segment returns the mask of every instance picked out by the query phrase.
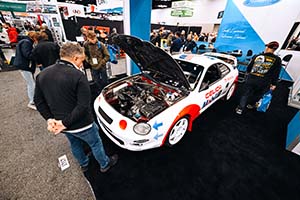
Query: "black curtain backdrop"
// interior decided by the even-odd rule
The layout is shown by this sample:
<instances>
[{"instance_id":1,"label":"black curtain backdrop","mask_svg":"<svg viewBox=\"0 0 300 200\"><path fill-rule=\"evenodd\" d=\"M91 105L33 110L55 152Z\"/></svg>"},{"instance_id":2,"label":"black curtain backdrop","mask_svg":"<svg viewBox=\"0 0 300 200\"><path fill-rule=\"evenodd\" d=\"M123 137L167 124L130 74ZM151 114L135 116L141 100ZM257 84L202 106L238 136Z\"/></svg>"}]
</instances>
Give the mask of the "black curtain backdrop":
<instances>
[{"instance_id":1,"label":"black curtain backdrop","mask_svg":"<svg viewBox=\"0 0 300 200\"><path fill-rule=\"evenodd\" d=\"M92 159L89 169L85 176L91 184L97 198L103 200L114 200L118 199L127 200L152 200L156 199L175 200L218 200L222 199L235 200L293 200L300 199L300 156L285 150L286 133L288 124L298 110L287 106L288 88L291 84L287 82L281 81L274 93L273 99L268 112L264 113L249 110L242 115L237 115L234 111L240 97L244 84L240 84L234 97L227 102L219 101L198 117L194 122L192 132L186 134L182 140L172 148L163 147L139 152L133 152L120 148L113 143L102 133L100 134L108 154L119 153L119 163L103 175L99 170L99 165Z\"/></svg>"}]
</instances>

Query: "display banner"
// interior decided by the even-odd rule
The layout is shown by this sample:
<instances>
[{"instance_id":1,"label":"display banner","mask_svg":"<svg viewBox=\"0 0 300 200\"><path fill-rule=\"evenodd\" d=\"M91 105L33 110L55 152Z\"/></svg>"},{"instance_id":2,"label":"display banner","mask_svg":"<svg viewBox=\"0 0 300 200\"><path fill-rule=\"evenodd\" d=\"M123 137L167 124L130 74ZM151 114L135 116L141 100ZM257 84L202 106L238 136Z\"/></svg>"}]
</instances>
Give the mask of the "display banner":
<instances>
[{"instance_id":1,"label":"display banner","mask_svg":"<svg viewBox=\"0 0 300 200\"><path fill-rule=\"evenodd\" d=\"M223 17L215 44L215 48L216 48L218 52L230 52L234 51L241 50L241 56L237 58L242 62L246 57L246 55L249 50L252 50L253 54L257 54L263 51L265 47L265 43L256 32L243 15L232 0L228 0L224 13Z\"/></svg>"},{"instance_id":2,"label":"display banner","mask_svg":"<svg viewBox=\"0 0 300 200\"><path fill-rule=\"evenodd\" d=\"M26 12L26 4L20 3L16 3L4 2L0 2L0 11L6 11L21 12Z\"/></svg>"},{"instance_id":3,"label":"display banner","mask_svg":"<svg viewBox=\"0 0 300 200\"><path fill-rule=\"evenodd\" d=\"M289 41L288 35L296 21L298 16L300 16L300 1L292 0L228 0L224 13L223 19L221 24L215 46L217 50L222 51L242 50L242 56L238 57L238 60L244 62L248 50L252 50L254 55L263 51L265 44L271 41L278 41L280 45L275 54L279 55L282 59L286 54L290 54L290 52L282 52L281 48L285 41ZM284 70L281 74L281 78L288 80L296 80L299 76L299 64L300 57L293 53L293 56L287 67L281 68Z\"/></svg>"}]
</instances>

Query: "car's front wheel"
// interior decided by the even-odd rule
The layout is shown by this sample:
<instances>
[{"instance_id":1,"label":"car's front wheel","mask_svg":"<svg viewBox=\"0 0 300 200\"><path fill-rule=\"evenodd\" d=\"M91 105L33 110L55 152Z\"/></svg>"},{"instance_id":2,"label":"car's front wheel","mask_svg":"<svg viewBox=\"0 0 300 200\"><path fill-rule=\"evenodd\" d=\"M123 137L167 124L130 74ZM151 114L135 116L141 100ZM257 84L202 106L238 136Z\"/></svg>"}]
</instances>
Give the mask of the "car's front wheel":
<instances>
[{"instance_id":1,"label":"car's front wheel","mask_svg":"<svg viewBox=\"0 0 300 200\"><path fill-rule=\"evenodd\" d=\"M174 125L171 130L168 136L168 138L165 145L172 146L178 143L183 137L187 131L188 126L189 122L188 118L186 117L182 117L184 118L179 119Z\"/></svg>"}]
</instances>

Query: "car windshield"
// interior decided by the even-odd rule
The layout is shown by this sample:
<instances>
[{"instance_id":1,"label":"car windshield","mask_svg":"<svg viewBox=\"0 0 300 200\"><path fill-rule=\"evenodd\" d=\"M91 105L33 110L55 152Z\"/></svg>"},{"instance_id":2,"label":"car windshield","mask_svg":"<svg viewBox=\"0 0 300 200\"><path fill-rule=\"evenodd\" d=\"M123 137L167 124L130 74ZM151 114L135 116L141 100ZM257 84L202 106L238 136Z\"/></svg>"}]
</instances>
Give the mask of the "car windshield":
<instances>
[{"instance_id":1,"label":"car windshield","mask_svg":"<svg viewBox=\"0 0 300 200\"><path fill-rule=\"evenodd\" d=\"M203 71L204 67L198 64L196 64L189 62L184 61L176 59L176 62L179 64L183 71L185 75L185 76L190 84L192 89L196 89L195 88Z\"/></svg>"}]
</instances>

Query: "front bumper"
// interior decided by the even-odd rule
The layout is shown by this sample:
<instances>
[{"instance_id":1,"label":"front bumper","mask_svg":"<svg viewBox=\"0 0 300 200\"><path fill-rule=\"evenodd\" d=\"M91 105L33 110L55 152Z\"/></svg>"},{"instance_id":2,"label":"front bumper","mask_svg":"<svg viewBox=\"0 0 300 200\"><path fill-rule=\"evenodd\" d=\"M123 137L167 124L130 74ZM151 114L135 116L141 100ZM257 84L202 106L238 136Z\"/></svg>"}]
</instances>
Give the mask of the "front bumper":
<instances>
[{"instance_id":1,"label":"front bumper","mask_svg":"<svg viewBox=\"0 0 300 200\"><path fill-rule=\"evenodd\" d=\"M149 135L134 139L130 139L125 136L125 137L120 136L120 134L117 134L107 126L110 126L106 124L105 123L100 117L97 117L97 119L101 128L103 131L114 143L122 148L127 149L133 151L140 151L158 147L160 146L160 143L152 137L150 136L151 134L150 132ZM126 133L126 134L130 134L130 133ZM136 134L134 133L132 133L132 134Z\"/></svg>"}]
</instances>

